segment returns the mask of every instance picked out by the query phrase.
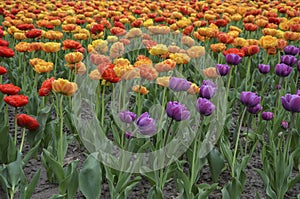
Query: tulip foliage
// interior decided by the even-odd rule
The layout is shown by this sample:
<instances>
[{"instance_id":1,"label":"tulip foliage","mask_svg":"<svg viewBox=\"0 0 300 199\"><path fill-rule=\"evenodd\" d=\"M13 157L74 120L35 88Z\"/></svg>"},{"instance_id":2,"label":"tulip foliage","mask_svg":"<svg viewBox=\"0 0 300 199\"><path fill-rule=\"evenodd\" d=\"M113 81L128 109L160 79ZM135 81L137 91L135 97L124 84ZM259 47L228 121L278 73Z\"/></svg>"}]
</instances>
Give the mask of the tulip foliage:
<instances>
[{"instance_id":1,"label":"tulip foliage","mask_svg":"<svg viewBox=\"0 0 300 199\"><path fill-rule=\"evenodd\" d=\"M166 198L164 189L169 183L175 184L174 197L187 199L216 197L216 193L226 199L243 198L243 192L247 186L250 161L260 159L261 165L255 165L253 169L264 186L263 195L259 195L253 188L251 197L279 199L290 197L288 192L293 189L299 190L300 176L300 132L299 128L300 116L300 4L296 1L272 1L268 0L248 1L224 1L218 0L192 1L141 1L137 0L107 1L94 0L88 1L53 1L8 0L0 2L0 106L1 110L0 121L0 183L8 198L13 198L16 194L22 199L30 198L39 182L41 172L45 171L49 182L58 186L57 193L50 198L74 198L77 193L88 199L101 198L101 185L108 184L110 198L126 199L144 180L150 185L145 198ZM29 160L36 158L42 165L29 181L24 169ZM81 160L70 158L70 147L75 146L83 149L87 157ZM202 175L204 168L209 168L210 182Z\"/></svg>"}]
</instances>

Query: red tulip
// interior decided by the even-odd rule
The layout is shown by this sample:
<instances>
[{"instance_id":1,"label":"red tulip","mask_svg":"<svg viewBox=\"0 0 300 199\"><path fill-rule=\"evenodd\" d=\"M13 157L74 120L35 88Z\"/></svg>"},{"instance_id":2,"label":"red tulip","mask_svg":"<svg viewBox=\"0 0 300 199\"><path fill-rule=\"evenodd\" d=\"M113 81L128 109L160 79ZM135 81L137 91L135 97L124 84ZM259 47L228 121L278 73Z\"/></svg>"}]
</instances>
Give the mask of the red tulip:
<instances>
[{"instance_id":1,"label":"red tulip","mask_svg":"<svg viewBox=\"0 0 300 199\"><path fill-rule=\"evenodd\" d=\"M28 104L28 96L20 95L12 95L4 97L4 101L8 104L14 107L20 107L24 106Z\"/></svg>"},{"instance_id":2,"label":"red tulip","mask_svg":"<svg viewBox=\"0 0 300 199\"><path fill-rule=\"evenodd\" d=\"M0 90L3 94L14 95L20 92L21 88L12 84L0 84Z\"/></svg>"},{"instance_id":3,"label":"red tulip","mask_svg":"<svg viewBox=\"0 0 300 199\"><path fill-rule=\"evenodd\" d=\"M26 32L25 36L28 38L35 38L41 36L42 32L41 30L37 29L31 29L33 30L28 30L30 31Z\"/></svg>"},{"instance_id":4,"label":"red tulip","mask_svg":"<svg viewBox=\"0 0 300 199\"><path fill-rule=\"evenodd\" d=\"M20 24L16 26L19 30L25 30L34 29L35 28L33 24Z\"/></svg>"},{"instance_id":5,"label":"red tulip","mask_svg":"<svg viewBox=\"0 0 300 199\"><path fill-rule=\"evenodd\" d=\"M17 117L17 122L18 126L26 128L31 131L33 131L39 128L40 125L39 125L38 121L34 118L28 115L24 114L18 114Z\"/></svg>"},{"instance_id":6,"label":"red tulip","mask_svg":"<svg viewBox=\"0 0 300 199\"><path fill-rule=\"evenodd\" d=\"M97 34L103 31L104 31L104 26L101 24L94 24L90 30L92 34Z\"/></svg>"},{"instance_id":7,"label":"red tulip","mask_svg":"<svg viewBox=\"0 0 300 199\"><path fill-rule=\"evenodd\" d=\"M109 64L102 73L100 72L101 73L101 77L107 81L112 83L116 83L120 81L122 79L120 78L118 76L117 77L113 69L114 67L114 65L113 64Z\"/></svg>"},{"instance_id":8,"label":"red tulip","mask_svg":"<svg viewBox=\"0 0 300 199\"><path fill-rule=\"evenodd\" d=\"M5 41L7 40L0 39L0 46L7 46L8 48L9 42Z\"/></svg>"},{"instance_id":9,"label":"red tulip","mask_svg":"<svg viewBox=\"0 0 300 199\"><path fill-rule=\"evenodd\" d=\"M119 36L125 35L126 34L126 30L123 29L118 27L114 27L110 29L111 34Z\"/></svg>"},{"instance_id":10,"label":"red tulip","mask_svg":"<svg viewBox=\"0 0 300 199\"><path fill-rule=\"evenodd\" d=\"M240 56L241 57L243 57L245 54L243 50L235 48L230 48L227 50L223 51L223 55L226 56L228 54L236 54Z\"/></svg>"},{"instance_id":11,"label":"red tulip","mask_svg":"<svg viewBox=\"0 0 300 199\"><path fill-rule=\"evenodd\" d=\"M7 69L2 66L0 66L0 75L2 75L7 73Z\"/></svg>"},{"instance_id":12,"label":"red tulip","mask_svg":"<svg viewBox=\"0 0 300 199\"><path fill-rule=\"evenodd\" d=\"M63 50L70 49L78 49L82 47L82 45L78 42L73 40L67 39L68 40L64 40L63 43L63 48L62 48Z\"/></svg>"},{"instance_id":13,"label":"red tulip","mask_svg":"<svg viewBox=\"0 0 300 199\"><path fill-rule=\"evenodd\" d=\"M9 58L14 56L14 51L12 49L5 46L0 46L0 57L4 57Z\"/></svg>"},{"instance_id":14,"label":"red tulip","mask_svg":"<svg viewBox=\"0 0 300 199\"><path fill-rule=\"evenodd\" d=\"M243 52L244 50L245 56L251 56L258 53L260 50L259 46L257 45L249 45L251 46L246 46L242 47Z\"/></svg>"},{"instance_id":15,"label":"red tulip","mask_svg":"<svg viewBox=\"0 0 300 199\"><path fill-rule=\"evenodd\" d=\"M51 93L52 89L52 82L56 79L53 77L48 79L47 79L42 83L41 87L38 92L39 96L47 96Z\"/></svg>"}]
</instances>

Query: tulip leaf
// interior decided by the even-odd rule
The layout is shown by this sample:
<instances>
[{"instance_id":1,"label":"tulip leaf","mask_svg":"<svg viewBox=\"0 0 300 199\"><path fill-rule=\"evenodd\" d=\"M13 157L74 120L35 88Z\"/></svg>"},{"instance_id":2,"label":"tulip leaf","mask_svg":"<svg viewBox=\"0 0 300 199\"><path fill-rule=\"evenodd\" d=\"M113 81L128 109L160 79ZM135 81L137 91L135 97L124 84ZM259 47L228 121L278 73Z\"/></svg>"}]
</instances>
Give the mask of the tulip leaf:
<instances>
[{"instance_id":1,"label":"tulip leaf","mask_svg":"<svg viewBox=\"0 0 300 199\"><path fill-rule=\"evenodd\" d=\"M58 182L61 183L64 179L64 171L62 165L60 165L58 161L56 161L50 153L50 152L45 149L43 149L43 152L42 157L43 155L46 161L50 167L51 168L52 168L56 178L57 178Z\"/></svg>"},{"instance_id":2,"label":"tulip leaf","mask_svg":"<svg viewBox=\"0 0 300 199\"><path fill-rule=\"evenodd\" d=\"M25 195L24 199L30 199L34 191L36 186L37 186L40 176L41 169L39 169L34 175L31 181L25 189Z\"/></svg>"},{"instance_id":3,"label":"tulip leaf","mask_svg":"<svg viewBox=\"0 0 300 199\"><path fill-rule=\"evenodd\" d=\"M222 156L217 149L213 149L209 154L207 158L208 158L208 161L210 169L212 176L213 181L216 182L218 181L219 176L222 172L225 166L223 157Z\"/></svg>"},{"instance_id":4,"label":"tulip leaf","mask_svg":"<svg viewBox=\"0 0 300 199\"><path fill-rule=\"evenodd\" d=\"M95 159L95 158L92 154L87 157L87 158L84 163L82 169L79 174L79 188L80 190L87 199L96 199L100 198L101 190L102 177L102 173L99 161Z\"/></svg>"}]
</instances>

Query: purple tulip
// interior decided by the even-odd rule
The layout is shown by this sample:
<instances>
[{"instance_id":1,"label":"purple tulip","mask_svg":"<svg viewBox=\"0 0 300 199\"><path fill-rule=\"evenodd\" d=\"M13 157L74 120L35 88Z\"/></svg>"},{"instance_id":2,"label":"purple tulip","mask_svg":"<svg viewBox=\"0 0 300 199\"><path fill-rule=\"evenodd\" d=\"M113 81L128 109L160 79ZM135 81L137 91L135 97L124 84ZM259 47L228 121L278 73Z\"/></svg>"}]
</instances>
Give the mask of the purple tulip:
<instances>
[{"instance_id":1,"label":"purple tulip","mask_svg":"<svg viewBox=\"0 0 300 199\"><path fill-rule=\"evenodd\" d=\"M171 102L171 101L167 103L166 110L168 117L169 117L177 121L185 120L189 119L190 115L190 112L186 109L185 105L181 105L180 103L175 101L173 102Z\"/></svg>"},{"instance_id":2,"label":"purple tulip","mask_svg":"<svg viewBox=\"0 0 300 199\"><path fill-rule=\"evenodd\" d=\"M262 106L260 104L256 104L258 105L251 107L247 107L247 111L252 114L256 114L260 112L262 110Z\"/></svg>"},{"instance_id":3,"label":"purple tulip","mask_svg":"<svg viewBox=\"0 0 300 199\"><path fill-rule=\"evenodd\" d=\"M281 62L279 63L283 63L290 66L293 66L297 61L296 57L295 57L292 55L284 55L282 56L281 57Z\"/></svg>"},{"instance_id":4,"label":"purple tulip","mask_svg":"<svg viewBox=\"0 0 300 199\"><path fill-rule=\"evenodd\" d=\"M298 95L286 94L286 95L284 98L282 95L281 100L283 106L287 111L294 112L300 112L300 96Z\"/></svg>"},{"instance_id":5,"label":"purple tulip","mask_svg":"<svg viewBox=\"0 0 300 199\"><path fill-rule=\"evenodd\" d=\"M297 64L297 69L299 73L300 71L300 59Z\"/></svg>"},{"instance_id":6,"label":"purple tulip","mask_svg":"<svg viewBox=\"0 0 300 199\"><path fill-rule=\"evenodd\" d=\"M132 133L128 132L125 132L125 138L129 139L133 137Z\"/></svg>"},{"instance_id":7,"label":"purple tulip","mask_svg":"<svg viewBox=\"0 0 300 199\"><path fill-rule=\"evenodd\" d=\"M208 116L212 114L215 109L215 105L207 99L205 98L201 98L201 97L197 99L196 106L196 110L201 114L205 116Z\"/></svg>"},{"instance_id":8,"label":"purple tulip","mask_svg":"<svg viewBox=\"0 0 300 199\"><path fill-rule=\"evenodd\" d=\"M136 116L137 115L132 112L128 111L121 111L120 114L120 120L123 122L127 123L131 123L135 120Z\"/></svg>"},{"instance_id":9,"label":"purple tulip","mask_svg":"<svg viewBox=\"0 0 300 199\"><path fill-rule=\"evenodd\" d=\"M155 120L149 116L148 112L144 112L146 113L141 114L139 118L138 118L136 123L141 134L146 135L153 135L156 131L156 127Z\"/></svg>"},{"instance_id":10,"label":"purple tulip","mask_svg":"<svg viewBox=\"0 0 300 199\"><path fill-rule=\"evenodd\" d=\"M274 114L271 112L262 112L262 119L268 121L273 119Z\"/></svg>"},{"instance_id":11,"label":"purple tulip","mask_svg":"<svg viewBox=\"0 0 300 199\"><path fill-rule=\"evenodd\" d=\"M227 54L225 58L227 63L233 65L238 65L241 61L242 59L239 55L235 54L230 53L232 54Z\"/></svg>"},{"instance_id":12,"label":"purple tulip","mask_svg":"<svg viewBox=\"0 0 300 199\"><path fill-rule=\"evenodd\" d=\"M199 93L200 97L208 99L211 99L214 95L217 89L217 85L213 82L209 80L204 80L200 88L200 92Z\"/></svg>"},{"instance_id":13,"label":"purple tulip","mask_svg":"<svg viewBox=\"0 0 300 199\"><path fill-rule=\"evenodd\" d=\"M281 123L281 127L284 129L288 129L288 121L287 123L284 119Z\"/></svg>"},{"instance_id":14,"label":"purple tulip","mask_svg":"<svg viewBox=\"0 0 300 199\"><path fill-rule=\"evenodd\" d=\"M297 90L296 95L299 95L300 97L300 90Z\"/></svg>"},{"instance_id":15,"label":"purple tulip","mask_svg":"<svg viewBox=\"0 0 300 199\"><path fill-rule=\"evenodd\" d=\"M169 88L170 88L175 91L186 91L190 88L191 84L191 82L190 82L185 79L181 78L171 77L169 81Z\"/></svg>"},{"instance_id":16,"label":"purple tulip","mask_svg":"<svg viewBox=\"0 0 300 199\"><path fill-rule=\"evenodd\" d=\"M276 76L277 75L281 77L285 77L288 76L291 72L292 71L292 67L289 66L283 63L281 64L276 64L275 69Z\"/></svg>"},{"instance_id":17,"label":"purple tulip","mask_svg":"<svg viewBox=\"0 0 300 199\"><path fill-rule=\"evenodd\" d=\"M269 73L270 71L270 65L264 64L259 64L258 67L260 73L265 74Z\"/></svg>"},{"instance_id":18,"label":"purple tulip","mask_svg":"<svg viewBox=\"0 0 300 199\"><path fill-rule=\"evenodd\" d=\"M290 46L286 46L284 49L285 54L288 55L296 55L300 52L299 48L296 47L292 45L288 45Z\"/></svg>"},{"instance_id":19,"label":"purple tulip","mask_svg":"<svg viewBox=\"0 0 300 199\"><path fill-rule=\"evenodd\" d=\"M241 93L240 99L242 103L243 104L249 107L253 107L260 103L261 99L261 97L257 96L256 93L250 92L245 92L245 91Z\"/></svg>"},{"instance_id":20,"label":"purple tulip","mask_svg":"<svg viewBox=\"0 0 300 199\"><path fill-rule=\"evenodd\" d=\"M276 87L277 90L280 90L282 88L280 84L277 84Z\"/></svg>"},{"instance_id":21,"label":"purple tulip","mask_svg":"<svg viewBox=\"0 0 300 199\"><path fill-rule=\"evenodd\" d=\"M218 73L222 76L226 76L229 72L230 71L230 67L228 65L224 64L216 64L216 68Z\"/></svg>"}]
</instances>

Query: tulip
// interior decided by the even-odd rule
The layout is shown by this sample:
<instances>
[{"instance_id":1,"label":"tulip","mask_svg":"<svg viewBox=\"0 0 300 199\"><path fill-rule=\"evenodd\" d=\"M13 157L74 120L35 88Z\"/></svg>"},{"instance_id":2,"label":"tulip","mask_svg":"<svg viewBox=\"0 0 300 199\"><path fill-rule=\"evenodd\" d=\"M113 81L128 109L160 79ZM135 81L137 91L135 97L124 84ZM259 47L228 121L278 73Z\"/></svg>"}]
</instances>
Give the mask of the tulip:
<instances>
[{"instance_id":1,"label":"tulip","mask_svg":"<svg viewBox=\"0 0 300 199\"><path fill-rule=\"evenodd\" d=\"M3 75L7 73L7 69L2 66L0 66L0 75Z\"/></svg>"},{"instance_id":2,"label":"tulip","mask_svg":"<svg viewBox=\"0 0 300 199\"><path fill-rule=\"evenodd\" d=\"M196 106L196 110L201 114L205 116L208 116L212 114L215 109L215 105L207 99L205 98L201 98L201 97L197 99Z\"/></svg>"},{"instance_id":3,"label":"tulip","mask_svg":"<svg viewBox=\"0 0 300 199\"><path fill-rule=\"evenodd\" d=\"M292 67L289 66L283 63L281 64L276 64L275 68L275 72L278 76L283 77L285 77L289 75L292 71Z\"/></svg>"},{"instance_id":4,"label":"tulip","mask_svg":"<svg viewBox=\"0 0 300 199\"><path fill-rule=\"evenodd\" d=\"M239 55L235 54L227 54L225 58L227 63L233 65L238 65L241 61L242 59Z\"/></svg>"},{"instance_id":5,"label":"tulip","mask_svg":"<svg viewBox=\"0 0 300 199\"><path fill-rule=\"evenodd\" d=\"M209 80L205 80L204 82L203 80L202 86L201 84L199 95L200 93L200 97L208 99L211 99L214 95L217 89L217 88L216 84Z\"/></svg>"},{"instance_id":6,"label":"tulip","mask_svg":"<svg viewBox=\"0 0 300 199\"><path fill-rule=\"evenodd\" d=\"M270 71L270 65L264 64L259 64L258 67L260 73L265 74L269 73Z\"/></svg>"},{"instance_id":7,"label":"tulip","mask_svg":"<svg viewBox=\"0 0 300 199\"><path fill-rule=\"evenodd\" d=\"M125 132L125 138L129 139L133 137L132 133L128 132Z\"/></svg>"},{"instance_id":8,"label":"tulip","mask_svg":"<svg viewBox=\"0 0 300 199\"><path fill-rule=\"evenodd\" d=\"M256 114L262 110L262 106L259 104L256 105L252 107L247 107L247 111L252 114Z\"/></svg>"},{"instance_id":9,"label":"tulip","mask_svg":"<svg viewBox=\"0 0 300 199\"><path fill-rule=\"evenodd\" d=\"M271 112L263 112L262 115L262 119L268 121L273 119L274 114Z\"/></svg>"},{"instance_id":10,"label":"tulip","mask_svg":"<svg viewBox=\"0 0 300 199\"><path fill-rule=\"evenodd\" d=\"M132 112L128 111L121 111L120 113L120 117L121 121L127 123L131 123L135 120L136 116L137 115Z\"/></svg>"},{"instance_id":11,"label":"tulip","mask_svg":"<svg viewBox=\"0 0 300 199\"><path fill-rule=\"evenodd\" d=\"M253 107L260 103L261 99L261 97L257 96L255 93L251 92L247 92L243 91L241 94L240 99L242 103L243 104L249 107Z\"/></svg>"},{"instance_id":12,"label":"tulip","mask_svg":"<svg viewBox=\"0 0 300 199\"><path fill-rule=\"evenodd\" d=\"M12 84L0 84L0 90L3 94L14 95L20 92L21 88Z\"/></svg>"},{"instance_id":13,"label":"tulip","mask_svg":"<svg viewBox=\"0 0 300 199\"><path fill-rule=\"evenodd\" d=\"M224 64L216 64L216 68L218 73L222 76L226 76L229 72L230 71L230 67L228 65Z\"/></svg>"},{"instance_id":14,"label":"tulip","mask_svg":"<svg viewBox=\"0 0 300 199\"><path fill-rule=\"evenodd\" d=\"M300 52L299 48L295 47L296 46L289 45L288 47L287 45L284 49L285 54L288 55L296 55Z\"/></svg>"},{"instance_id":15,"label":"tulip","mask_svg":"<svg viewBox=\"0 0 300 199\"><path fill-rule=\"evenodd\" d=\"M5 46L0 46L0 57L4 57L9 58L14 56L14 51L12 49Z\"/></svg>"},{"instance_id":16,"label":"tulip","mask_svg":"<svg viewBox=\"0 0 300 199\"><path fill-rule=\"evenodd\" d=\"M26 128L31 131L37 130L36 129L40 126L37 120L34 120L36 119L28 115L24 114L18 114L17 117L17 122L18 126Z\"/></svg>"},{"instance_id":17,"label":"tulip","mask_svg":"<svg viewBox=\"0 0 300 199\"><path fill-rule=\"evenodd\" d=\"M283 120L281 123L281 127L286 130L287 128L288 130L288 122L287 122Z\"/></svg>"},{"instance_id":18,"label":"tulip","mask_svg":"<svg viewBox=\"0 0 300 199\"><path fill-rule=\"evenodd\" d=\"M286 94L286 95L284 98L282 95L281 100L283 106L287 111L294 112L300 112L300 96L296 94L294 95L290 94Z\"/></svg>"},{"instance_id":19,"label":"tulip","mask_svg":"<svg viewBox=\"0 0 300 199\"><path fill-rule=\"evenodd\" d=\"M52 88L55 92L60 93L64 95L70 96L74 94L77 90L78 88L76 83L70 82L69 81L65 79L59 78L58 80L54 80L52 83Z\"/></svg>"},{"instance_id":20,"label":"tulip","mask_svg":"<svg viewBox=\"0 0 300 199\"><path fill-rule=\"evenodd\" d=\"M20 95L12 95L4 97L4 101L11 106L16 107L20 107L24 106L28 104L28 96Z\"/></svg>"},{"instance_id":21,"label":"tulip","mask_svg":"<svg viewBox=\"0 0 300 199\"><path fill-rule=\"evenodd\" d=\"M281 57L281 62L279 63L283 63L289 66L293 66L297 61L296 57L295 57L292 55L284 55L282 56Z\"/></svg>"},{"instance_id":22,"label":"tulip","mask_svg":"<svg viewBox=\"0 0 300 199\"><path fill-rule=\"evenodd\" d=\"M156 131L156 127L155 120L149 116L148 112L144 112L146 113L141 114L139 118L138 118L136 123L141 134L146 135L153 135Z\"/></svg>"},{"instance_id":23,"label":"tulip","mask_svg":"<svg viewBox=\"0 0 300 199\"><path fill-rule=\"evenodd\" d=\"M169 88L170 88L175 91L179 92L180 91L186 91L190 88L191 84L191 82L189 82L186 80L182 78L171 77L169 81Z\"/></svg>"},{"instance_id":24,"label":"tulip","mask_svg":"<svg viewBox=\"0 0 300 199\"><path fill-rule=\"evenodd\" d=\"M171 102L171 101L167 103L166 110L168 117L169 117L177 121L180 121L189 119L190 115L190 112L186 109L185 105L181 105L180 103L175 101L173 102Z\"/></svg>"}]
</instances>

